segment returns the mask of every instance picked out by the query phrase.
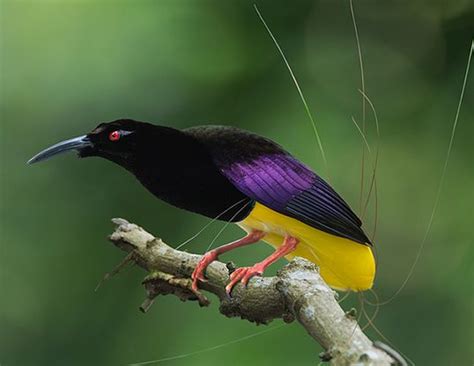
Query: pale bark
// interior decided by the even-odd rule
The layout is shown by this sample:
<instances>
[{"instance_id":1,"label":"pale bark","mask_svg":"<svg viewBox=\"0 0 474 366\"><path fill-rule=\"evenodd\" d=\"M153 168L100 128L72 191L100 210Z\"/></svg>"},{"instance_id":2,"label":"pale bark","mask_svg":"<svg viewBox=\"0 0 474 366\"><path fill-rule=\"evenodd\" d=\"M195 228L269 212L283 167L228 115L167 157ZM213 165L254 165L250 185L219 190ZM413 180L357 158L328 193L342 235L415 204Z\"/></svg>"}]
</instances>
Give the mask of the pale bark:
<instances>
[{"instance_id":1,"label":"pale bark","mask_svg":"<svg viewBox=\"0 0 474 366\"><path fill-rule=\"evenodd\" d=\"M220 312L229 317L240 317L256 323L268 323L274 319L280 318L289 323L296 319L306 330L326 351L320 356L334 365L389 365L404 364L403 359L387 346L373 343L363 332L352 315L346 314L337 301L337 294L324 283L315 264L301 258L295 258L273 277L256 277L250 280L247 288L239 284L234 288L231 299L226 295L225 286L229 279L229 265L216 261L209 266L206 272L207 282L199 284L202 290L217 296L220 302ZM209 301L204 294L197 295L191 291L191 275L201 256L180 251L174 249L141 228L122 219L112 220L118 226L110 237L113 244L130 253L114 272L115 272L128 262L134 262L150 273L143 282L148 296L140 308L145 313L158 295L173 294L184 300L195 300L202 306L208 305Z\"/></svg>"}]
</instances>

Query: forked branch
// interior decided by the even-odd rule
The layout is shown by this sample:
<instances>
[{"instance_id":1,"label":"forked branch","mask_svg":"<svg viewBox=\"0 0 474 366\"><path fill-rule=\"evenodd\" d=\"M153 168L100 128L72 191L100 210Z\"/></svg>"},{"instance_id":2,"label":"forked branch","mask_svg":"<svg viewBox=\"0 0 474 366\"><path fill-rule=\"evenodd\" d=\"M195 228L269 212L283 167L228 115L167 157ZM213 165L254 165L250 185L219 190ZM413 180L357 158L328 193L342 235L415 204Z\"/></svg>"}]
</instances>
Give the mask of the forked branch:
<instances>
[{"instance_id":1,"label":"forked branch","mask_svg":"<svg viewBox=\"0 0 474 366\"><path fill-rule=\"evenodd\" d=\"M289 323L296 319L306 330L326 351L319 356L333 365L394 365L404 363L400 356L387 347L374 344L361 330L353 316L346 314L336 300L336 293L326 285L319 274L319 270L313 263L301 258L295 258L273 277L259 277L251 279L247 288L239 284L234 288L231 299L227 295L225 289L233 265L215 261L207 269L206 274L208 281L200 285L202 290L216 295L220 302L220 312L229 317L240 317L256 323L268 323L274 319L280 318ZM183 301L195 300L202 306L208 305L209 301L204 294L195 294L191 289L191 275L201 256L176 250L172 248L140 227L123 219L112 219L117 226L110 239L114 245L129 253L121 267L128 262L134 262L149 272L143 283L147 292L147 298L140 308L145 313L158 295L174 294Z\"/></svg>"}]
</instances>

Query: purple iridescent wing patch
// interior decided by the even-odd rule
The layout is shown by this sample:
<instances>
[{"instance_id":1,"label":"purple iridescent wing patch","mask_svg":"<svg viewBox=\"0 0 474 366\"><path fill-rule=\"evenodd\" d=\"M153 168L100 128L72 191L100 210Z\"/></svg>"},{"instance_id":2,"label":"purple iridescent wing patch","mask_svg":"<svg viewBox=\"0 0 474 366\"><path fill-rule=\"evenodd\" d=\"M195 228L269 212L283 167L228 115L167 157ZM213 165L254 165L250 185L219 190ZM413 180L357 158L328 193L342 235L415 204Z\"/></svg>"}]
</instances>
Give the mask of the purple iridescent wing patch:
<instances>
[{"instance_id":1,"label":"purple iridescent wing patch","mask_svg":"<svg viewBox=\"0 0 474 366\"><path fill-rule=\"evenodd\" d=\"M361 222L341 197L321 178L305 165L293 157L277 144L270 140L252 133L231 127L219 126L202 126L185 130L205 145L216 165L227 179L239 190L250 198L276 211L305 223L320 230L364 244L371 244L361 228Z\"/></svg>"},{"instance_id":2,"label":"purple iridescent wing patch","mask_svg":"<svg viewBox=\"0 0 474 366\"><path fill-rule=\"evenodd\" d=\"M371 243L361 229L361 222L344 201L330 186L307 167L289 155L280 154L259 157L251 161L234 163L221 171L243 193L270 208L306 223L318 229L362 243Z\"/></svg>"},{"instance_id":3,"label":"purple iridescent wing patch","mask_svg":"<svg viewBox=\"0 0 474 366\"><path fill-rule=\"evenodd\" d=\"M288 156L277 154L275 155L266 155L247 162L236 162L226 167L221 169L225 176L240 190L245 194L263 204L273 209L280 210L284 210L286 205L291 199L312 186L316 175L303 165L298 163Z\"/></svg>"}]
</instances>

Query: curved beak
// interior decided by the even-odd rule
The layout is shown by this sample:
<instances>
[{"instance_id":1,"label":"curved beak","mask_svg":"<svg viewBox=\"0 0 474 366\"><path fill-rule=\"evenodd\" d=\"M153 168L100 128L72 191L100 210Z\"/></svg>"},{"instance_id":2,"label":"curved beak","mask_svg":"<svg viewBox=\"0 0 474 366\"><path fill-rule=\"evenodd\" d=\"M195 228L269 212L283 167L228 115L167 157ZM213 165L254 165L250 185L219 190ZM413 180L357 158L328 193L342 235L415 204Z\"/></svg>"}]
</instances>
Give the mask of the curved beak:
<instances>
[{"instance_id":1,"label":"curved beak","mask_svg":"<svg viewBox=\"0 0 474 366\"><path fill-rule=\"evenodd\" d=\"M90 140L87 135L83 135L78 137L63 141L56 144L40 152L31 158L26 164L31 164L48 159L56 155L66 152L70 150L77 150L79 151L84 148L94 146Z\"/></svg>"}]
</instances>

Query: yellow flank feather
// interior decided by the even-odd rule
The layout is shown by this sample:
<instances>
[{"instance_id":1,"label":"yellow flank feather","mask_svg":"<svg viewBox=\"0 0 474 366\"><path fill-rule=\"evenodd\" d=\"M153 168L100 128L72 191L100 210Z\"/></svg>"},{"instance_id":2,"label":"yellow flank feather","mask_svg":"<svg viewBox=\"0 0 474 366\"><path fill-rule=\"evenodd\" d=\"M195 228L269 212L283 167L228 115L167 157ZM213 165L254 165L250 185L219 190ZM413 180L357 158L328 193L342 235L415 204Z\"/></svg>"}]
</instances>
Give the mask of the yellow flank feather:
<instances>
[{"instance_id":1,"label":"yellow flank feather","mask_svg":"<svg viewBox=\"0 0 474 366\"><path fill-rule=\"evenodd\" d=\"M257 202L255 207L245 219L237 224L249 233L252 229L267 232L263 240L276 248L282 244L285 234L295 237L301 241L294 252L285 257L289 260L296 256L303 257L313 262L319 266L321 275L328 285L339 290L363 291L372 288L376 269L373 253L370 247L350 240L330 234L312 227L297 220L277 212Z\"/></svg>"}]
</instances>

